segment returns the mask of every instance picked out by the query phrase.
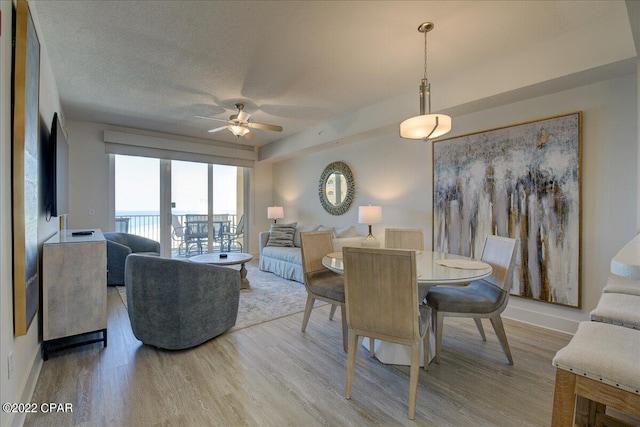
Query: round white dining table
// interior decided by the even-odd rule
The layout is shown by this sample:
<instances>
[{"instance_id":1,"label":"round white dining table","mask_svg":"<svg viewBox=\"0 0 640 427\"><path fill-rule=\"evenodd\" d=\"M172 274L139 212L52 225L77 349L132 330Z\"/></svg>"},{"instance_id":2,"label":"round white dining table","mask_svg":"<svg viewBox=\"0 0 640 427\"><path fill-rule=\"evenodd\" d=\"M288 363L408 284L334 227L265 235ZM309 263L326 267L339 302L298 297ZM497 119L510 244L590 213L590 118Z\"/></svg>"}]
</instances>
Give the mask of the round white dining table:
<instances>
[{"instance_id":1,"label":"round white dining table","mask_svg":"<svg viewBox=\"0 0 640 427\"><path fill-rule=\"evenodd\" d=\"M438 263L444 260L452 260L471 261L472 265L479 262L468 257L440 252L430 251L417 251L416 260L416 264L418 276L417 280L419 287L419 300L422 301L426 295L430 286L437 285L459 285L464 284L487 277L492 273L492 267L488 264L484 263L484 268L461 268L447 267ZM343 274L343 261L341 252L335 252L323 257L322 262L326 268L339 274Z\"/></svg>"},{"instance_id":2,"label":"round white dining table","mask_svg":"<svg viewBox=\"0 0 640 427\"><path fill-rule=\"evenodd\" d=\"M488 264L463 256L432 251L417 251L416 261L419 301L424 301L430 287L436 285L465 285L473 281L488 277L492 272L492 267ZM375 339L375 355L382 363L402 365L410 365L410 347ZM322 263L326 268L339 274L345 274L341 252L333 252L322 258ZM448 263L448 259L463 266L467 264L475 268L448 267L440 263ZM428 360L432 360L434 356L435 344L435 334L430 333L431 343L431 353ZM369 350L369 340L364 339L362 345ZM424 359L421 354L421 366Z\"/></svg>"}]
</instances>

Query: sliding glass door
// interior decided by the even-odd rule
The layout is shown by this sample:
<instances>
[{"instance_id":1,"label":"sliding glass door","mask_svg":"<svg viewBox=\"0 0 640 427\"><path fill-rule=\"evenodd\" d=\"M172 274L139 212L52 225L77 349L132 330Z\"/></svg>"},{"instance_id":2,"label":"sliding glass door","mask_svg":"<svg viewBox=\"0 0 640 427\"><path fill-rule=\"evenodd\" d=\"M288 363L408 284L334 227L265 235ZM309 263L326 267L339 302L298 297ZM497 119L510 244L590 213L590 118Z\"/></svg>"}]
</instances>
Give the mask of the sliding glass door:
<instances>
[{"instance_id":1,"label":"sliding glass door","mask_svg":"<svg viewBox=\"0 0 640 427\"><path fill-rule=\"evenodd\" d=\"M244 245L243 222L245 199L245 177L244 168L174 160L170 161L131 156L115 155L115 165L116 230L137 234L160 241L163 255L182 258L204 253L236 251L241 251ZM129 226L125 228L117 226L125 223Z\"/></svg>"},{"instance_id":2,"label":"sliding glass door","mask_svg":"<svg viewBox=\"0 0 640 427\"><path fill-rule=\"evenodd\" d=\"M115 163L115 231L129 233L143 236L160 241L160 225L159 221L160 207L160 159L117 155Z\"/></svg>"},{"instance_id":3,"label":"sliding glass door","mask_svg":"<svg viewBox=\"0 0 640 427\"><path fill-rule=\"evenodd\" d=\"M196 163L181 161L171 161L171 194L172 233L171 254L177 256L186 256L198 253L208 252L208 215L209 211L208 182L208 165L203 163Z\"/></svg>"}]
</instances>

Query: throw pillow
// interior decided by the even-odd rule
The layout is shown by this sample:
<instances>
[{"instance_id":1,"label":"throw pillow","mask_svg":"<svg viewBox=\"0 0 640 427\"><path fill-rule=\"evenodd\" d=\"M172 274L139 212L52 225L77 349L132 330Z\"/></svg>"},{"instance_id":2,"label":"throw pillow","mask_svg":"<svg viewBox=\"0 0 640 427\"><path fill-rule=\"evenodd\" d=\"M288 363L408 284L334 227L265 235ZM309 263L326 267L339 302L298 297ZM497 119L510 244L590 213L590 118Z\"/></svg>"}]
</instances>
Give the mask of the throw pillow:
<instances>
[{"instance_id":1,"label":"throw pillow","mask_svg":"<svg viewBox=\"0 0 640 427\"><path fill-rule=\"evenodd\" d=\"M311 225L309 226L298 226L296 229L293 242L295 247L301 247L301 242L300 233L305 232L310 232L317 231L319 227L319 225Z\"/></svg>"},{"instance_id":2,"label":"throw pillow","mask_svg":"<svg viewBox=\"0 0 640 427\"><path fill-rule=\"evenodd\" d=\"M320 225L317 231L331 231L332 233L332 237L334 237L335 239L336 235L335 228L333 227L328 227L321 225Z\"/></svg>"},{"instance_id":3,"label":"throw pillow","mask_svg":"<svg viewBox=\"0 0 640 427\"><path fill-rule=\"evenodd\" d=\"M336 236L336 237L341 238L351 237L355 237L357 236L355 227L354 226L350 226L348 227L337 229L335 230Z\"/></svg>"},{"instance_id":4,"label":"throw pillow","mask_svg":"<svg viewBox=\"0 0 640 427\"><path fill-rule=\"evenodd\" d=\"M266 246L275 247L294 247L293 241L296 229L297 223L283 224L279 224L275 223L271 225L269 239Z\"/></svg>"}]
</instances>

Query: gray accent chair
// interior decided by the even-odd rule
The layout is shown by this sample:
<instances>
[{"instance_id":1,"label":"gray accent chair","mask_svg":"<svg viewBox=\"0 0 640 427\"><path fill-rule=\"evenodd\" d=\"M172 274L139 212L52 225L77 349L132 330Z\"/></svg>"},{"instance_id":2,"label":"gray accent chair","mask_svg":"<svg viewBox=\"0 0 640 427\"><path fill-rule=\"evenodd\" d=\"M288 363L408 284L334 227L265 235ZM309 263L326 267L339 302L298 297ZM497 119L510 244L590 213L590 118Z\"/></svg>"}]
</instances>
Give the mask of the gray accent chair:
<instances>
[{"instance_id":1,"label":"gray accent chair","mask_svg":"<svg viewBox=\"0 0 640 427\"><path fill-rule=\"evenodd\" d=\"M125 261L128 255L133 253L145 255L160 256L160 245L157 241L140 236L132 234L117 232L103 232L106 241L107 253L107 286L121 286L125 284Z\"/></svg>"},{"instance_id":2,"label":"gray accent chair","mask_svg":"<svg viewBox=\"0 0 640 427\"><path fill-rule=\"evenodd\" d=\"M133 254L126 258L125 278L128 312L133 332L136 338L146 344L169 350L178 350L197 346L223 333L235 325L238 311L240 288L240 272L234 269L205 264L193 263L188 261L144 256Z\"/></svg>"},{"instance_id":3,"label":"gray accent chair","mask_svg":"<svg viewBox=\"0 0 640 427\"><path fill-rule=\"evenodd\" d=\"M501 314L507 305L511 288L518 240L490 235L486 237L482 253L481 260L493 266L491 275L483 279L472 282L464 287L436 286L430 288L426 298L428 305L432 308L434 329L436 334L436 363L440 363L444 317L462 317L473 318L483 341L487 341L481 321L482 318L489 318L495 332L509 363L513 365L513 360L502 321Z\"/></svg>"}]
</instances>

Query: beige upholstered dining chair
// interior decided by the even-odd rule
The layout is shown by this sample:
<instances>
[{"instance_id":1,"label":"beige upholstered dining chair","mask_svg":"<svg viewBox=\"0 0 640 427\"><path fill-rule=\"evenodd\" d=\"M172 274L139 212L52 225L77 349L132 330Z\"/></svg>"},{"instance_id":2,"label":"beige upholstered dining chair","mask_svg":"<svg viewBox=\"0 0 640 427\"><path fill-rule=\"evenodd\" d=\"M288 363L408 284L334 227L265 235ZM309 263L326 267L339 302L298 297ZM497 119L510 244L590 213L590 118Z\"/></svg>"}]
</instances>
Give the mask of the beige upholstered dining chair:
<instances>
[{"instance_id":1,"label":"beige upholstered dining chair","mask_svg":"<svg viewBox=\"0 0 640 427\"><path fill-rule=\"evenodd\" d=\"M424 250L424 237L422 229L411 229L385 228L385 247L390 248L407 249Z\"/></svg>"},{"instance_id":2,"label":"beige upholstered dining chair","mask_svg":"<svg viewBox=\"0 0 640 427\"><path fill-rule=\"evenodd\" d=\"M390 228L385 228L385 248L406 249L411 249L423 251L424 249L424 237L422 229ZM370 337L370 354L373 358L375 350L375 339Z\"/></svg>"},{"instance_id":3,"label":"beige upholstered dining chair","mask_svg":"<svg viewBox=\"0 0 640 427\"><path fill-rule=\"evenodd\" d=\"M409 403L408 416L414 420L420 360L421 345L424 346L425 361L424 368L428 370L430 308L424 305L419 305L415 254L415 250L381 249L346 247L342 249L345 277L345 297L349 332L348 357L346 383L346 398L350 400L358 337L363 336L411 346L411 361L409 387Z\"/></svg>"},{"instance_id":4,"label":"beige upholstered dining chair","mask_svg":"<svg viewBox=\"0 0 640 427\"><path fill-rule=\"evenodd\" d=\"M514 364L500 314L506 308L511 288L517 245L517 239L494 236L487 236L482 252L481 260L491 265L493 270L491 275L486 278L472 282L468 286L458 287L439 286L431 287L427 295L427 303L433 309L434 326L436 337L436 363L440 363L444 317L469 317L474 319L483 341L487 341L480 318L489 318L504 352L510 364Z\"/></svg>"},{"instance_id":5,"label":"beige upholstered dining chair","mask_svg":"<svg viewBox=\"0 0 640 427\"><path fill-rule=\"evenodd\" d=\"M305 332L309 319L312 310L316 299L341 307L343 342L344 351L347 351L347 330L344 285L344 280L342 276L327 269L322 263L322 258L333 250L332 239L332 231L304 232L300 234L304 284L308 294L302 324L302 332ZM334 307L329 318L333 318Z\"/></svg>"}]
</instances>

